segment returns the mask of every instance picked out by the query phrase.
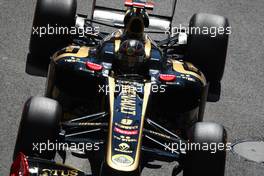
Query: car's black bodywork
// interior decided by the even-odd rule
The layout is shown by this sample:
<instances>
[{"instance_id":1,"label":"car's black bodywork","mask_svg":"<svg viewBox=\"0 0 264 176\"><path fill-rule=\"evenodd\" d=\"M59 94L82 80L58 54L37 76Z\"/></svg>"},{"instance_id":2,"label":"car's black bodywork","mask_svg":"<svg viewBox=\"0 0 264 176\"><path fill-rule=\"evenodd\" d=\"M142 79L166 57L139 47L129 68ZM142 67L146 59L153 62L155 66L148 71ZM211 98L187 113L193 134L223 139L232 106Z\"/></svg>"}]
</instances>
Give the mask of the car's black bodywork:
<instances>
[{"instance_id":1,"label":"car's black bodywork","mask_svg":"<svg viewBox=\"0 0 264 176\"><path fill-rule=\"evenodd\" d=\"M185 55L188 45L179 43L181 35L170 36L166 39L161 41L154 41L146 33L143 40L147 60L141 70L134 74L125 74L119 73L115 62L120 44L125 38L121 29L111 33L101 33L97 35L90 35L85 38L76 38L72 44L58 51L52 55L49 64L45 97L55 100L62 106L62 114L60 118L59 129L56 135L56 143L99 143L99 151L92 151L72 152L75 156L88 158L91 163L93 175L140 175L143 168L149 166L149 161L160 160L169 162L178 161L180 165L173 174L179 173L186 162L186 155L187 151L171 148L165 145L182 142L187 144L190 140L190 130L198 123L203 121L205 105L208 98L208 91L210 82L201 70L185 59ZM16 162L27 161L23 164L30 168L27 176L62 175L81 176L86 174L82 172L41 158L37 153L33 155L23 147L13 155L19 155ZM82 16L78 16L88 25L97 24L102 22ZM176 1L174 1L172 17L154 16L158 18L166 18L170 23L170 29L175 11ZM111 10L108 8L98 7L94 0L93 10ZM65 160L65 151L58 151L61 157ZM30 53L28 64L35 64ZM26 105L24 112L31 113ZM219 85L222 78L215 81ZM15 162L12 168L13 172L16 167ZM156 30L151 33L161 33ZM226 141L224 137L218 140ZM45 64L41 64L45 71ZM27 72L31 72L28 65ZM213 88L212 93L217 92ZM207 173L214 173L214 170ZM24 155L32 155L27 157Z\"/></svg>"}]
</instances>

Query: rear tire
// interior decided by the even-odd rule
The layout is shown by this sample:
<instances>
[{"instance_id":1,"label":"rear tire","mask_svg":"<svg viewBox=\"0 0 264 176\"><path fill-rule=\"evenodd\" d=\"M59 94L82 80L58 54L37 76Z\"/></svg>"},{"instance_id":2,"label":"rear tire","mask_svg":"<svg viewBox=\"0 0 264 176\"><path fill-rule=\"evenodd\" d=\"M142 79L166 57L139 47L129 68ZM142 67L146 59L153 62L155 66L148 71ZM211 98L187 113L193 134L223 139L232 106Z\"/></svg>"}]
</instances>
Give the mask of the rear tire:
<instances>
[{"instance_id":1,"label":"rear tire","mask_svg":"<svg viewBox=\"0 0 264 176\"><path fill-rule=\"evenodd\" d=\"M187 154L185 159L183 172L183 176L194 176L198 175L205 176L224 176L225 170L226 153L225 148L223 150L219 148L218 149L208 150L209 151L201 150L191 150L187 151ZM200 122L195 124L191 131L190 141L196 144L204 146L205 142L207 146L214 144L215 146L220 145L226 144L226 133L225 129L221 126L217 124L204 122Z\"/></svg>"},{"instance_id":2,"label":"rear tire","mask_svg":"<svg viewBox=\"0 0 264 176\"><path fill-rule=\"evenodd\" d=\"M25 104L22 116L15 146L13 158L14 160L20 151L27 156L33 156L42 158L47 159L54 159L56 151L49 151L45 150L45 151L41 153L33 148L33 143L44 143L46 144L49 139L50 143L55 141L58 135L59 129L59 123L62 113L61 107L57 101L50 99L42 97L33 97L28 100Z\"/></svg>"},{"instance_id":3,"label":"rear tire","mask_svg":"<svg viewBox=\"0 0 264 176\"><path fill-rule=\"evenodd\" d=\"M34 29L38 29L38 33L40 33L40 29L48 31L48 26L55 28L61 27L71 29L71 27L75 27L75 18L77 6L77 0L38 0L36 6L34 18L33 23L33 27L30 42L28 59L27 63L27 67L26 71L30 74L35 74L30 72L30 68L34 67L47 71L50 60L50 56L59 49L60 49L66 46L72 41L73 37L71 34L58 34L54 35L44 34L40 37L40 35L35 33ZM52 28L50 28L50 33L53 33Z\"/></svg>"},{"instance_id":4,"label":"rear tire","mask_svg":"<svg viewBox=\"0 0 264 176\"><path fill-rule=\"evenodd\" d=\"M231 33L231 29L227 18L217 15L202 13L200 14L196 14L191 18L189 26L191 31L188 37L188 46L186 59L195 65L200 69L201 69L210 85L209 90L209 96L211 92L213 98L209 99L209 101L218 101L220 98L220 93L221 89L219 86L223 76L225 67L227 50L228 46L228 42L229 34ZM204 29L208 29L213 32L209 33L204 32ZM200 29L201 33L198 32L194 29Z\"/></svg>"}]
</instances>

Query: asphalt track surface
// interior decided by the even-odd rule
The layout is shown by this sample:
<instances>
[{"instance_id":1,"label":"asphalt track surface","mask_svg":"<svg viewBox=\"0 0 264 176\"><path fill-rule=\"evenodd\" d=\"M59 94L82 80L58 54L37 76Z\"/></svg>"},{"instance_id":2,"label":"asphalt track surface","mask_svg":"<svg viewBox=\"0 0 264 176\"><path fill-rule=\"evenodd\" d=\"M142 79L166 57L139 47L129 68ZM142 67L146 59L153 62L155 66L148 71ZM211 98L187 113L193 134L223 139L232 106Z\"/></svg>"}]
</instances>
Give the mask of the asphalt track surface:
<instances>
[{"instance_id":1,"label":"asphalt track surface","mask_svg":"<svg viewBox=\"0 0 264 176\"><path fill-rule=\"evenodd\" d=\"M176 25L180 24L187 25L188 21L192 14L199 12L205 12L223 15L229 18L232 28L226 66L225 74L222 87L222 99L217 103L208 103L206 111L205 120L219 123L224 125L228 132L229 137L229 141L233 143L237 141L250 139L263 140L264 136L264 32L264 4L263 0L256 0L252 1L244 0L180 0L177 7L177 13L174 23ZM27 52L35 2L34 0L0 0L0 175L4 176L8 175L14 146L23 104L30 96L43 95L45 84L45 78L31 77L25 73L25 63ZM264 165L259 164L248 161L230 152L227 157L226 172L226 176L264 176ZM171 175L173 163L169 165L164 165L159 169L155 170L151 169L145 169L142 175ZM88 7L90 0L79 0L80 12L88 12ZM163 4L162 8L157 7L164 13L170 8L169 4ZM108 0L103 2L106 5L112 3ZM75 159L69 162L75 162Z\"/></svg>"}]
</instances>

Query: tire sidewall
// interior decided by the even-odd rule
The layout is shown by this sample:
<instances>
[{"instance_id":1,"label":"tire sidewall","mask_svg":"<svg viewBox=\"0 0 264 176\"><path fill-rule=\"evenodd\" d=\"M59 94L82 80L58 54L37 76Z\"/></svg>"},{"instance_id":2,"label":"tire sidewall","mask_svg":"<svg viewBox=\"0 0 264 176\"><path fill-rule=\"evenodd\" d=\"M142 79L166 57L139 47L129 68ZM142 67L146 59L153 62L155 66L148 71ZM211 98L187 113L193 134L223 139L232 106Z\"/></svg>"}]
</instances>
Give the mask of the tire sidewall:
<instances>
[{"instance_id":1,"label":"tire sidewall","mask_svg":"<svg viewBox=\"0 0 264 176\"><path fill-rule=\"evenodd\" d=\"M184 160L184 176L192 176L199 175L212 176L210 175L217 176L224 176L225 170L226 154L226 150L217 150L213 152L210 150L206 151L200 150L190 150L192 151L187 151ZM197 143L201 144L206 143L209 145L213 143L218 144L223 143L221 144L226 144L226 132L223 126L217 124L204 122L199 122L194 125L191 129L189 135L190 142Z\"/></svg>"},{"instance_id":2,"label":"tire sidewall","mask_svg":"<svg viewBox=\"0 0 264 176\"><path fill-rule=\"evenodd\" d=\"M21 152L29 156L35 156L46 159L53 159L55 155L56 151L50 151L46 150L40 153L39 148L33 147L37 145L39 146L43 143L48 144L48 142L52 143L56 142L59 130L59 123L61 115L61 108L59 104L55 101L47 98L41 97L31 97L25 104L20 124L15 147L13 159L16 157L19 152ZM44 103L45 107L39 108L39 103ZM45 114L44 110L45 111L50 111L49 113ZM38 112L40 115L38 116Z\"/></svg>"}]
</instances>

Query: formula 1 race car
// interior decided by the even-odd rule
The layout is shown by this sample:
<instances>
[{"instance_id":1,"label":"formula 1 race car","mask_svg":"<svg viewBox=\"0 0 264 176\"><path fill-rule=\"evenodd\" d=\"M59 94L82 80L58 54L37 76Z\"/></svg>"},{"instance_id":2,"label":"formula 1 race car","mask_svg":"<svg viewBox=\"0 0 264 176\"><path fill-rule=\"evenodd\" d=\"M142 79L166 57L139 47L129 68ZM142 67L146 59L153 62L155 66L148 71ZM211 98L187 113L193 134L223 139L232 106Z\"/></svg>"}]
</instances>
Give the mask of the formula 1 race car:
<instances>
[{"instance_id":1,"label":"formula 1 race car","mask_svg":"<svg viewBox=\"0 0 264 176\"><path fill-rule=\"evenodd\" d=\"M70 153L77 157L89 159L93 175L107 176L116 175L127 175L136 176L140 175L144 167L151 167L151 162L156 160L179 163L173 170L172 175L178 175L182 170L184 176L204 175L217 176L223 176L225 171L227 135L223 126L213 123L203 122L205 105L207 101L215 102L219 100L221 89L221 81L224 71L228 41L228 32L229 24L227 19L218 15L204 14L196 14L191 18L189 28L201 29L223 29L213 37L208 33L189 33L183 30L177 31L172 35L172 24L175 14L176 0L172 1L172 11L170 16L155 14L154 2L143 0L125 0L125 10L102 6L94 0L92 4L92 16L76 15L77 0L38 0L37 2L26 69L27 73L40 76L47 75L47 84L45 97L32 97L25 104L20 125L14 152L14 162L11 168L11 176L84 176L88 174L71 167L56 163L54 159L59 155L65 162L66 156L66 151L75 147ZM104 26L117 29L111 33L101 31L96 25ZM66 30L82 30L91 29L82 36ZM154 40L150 35L161 34L166 38L161 40ZM51 36L49 30L43 31L44 27L52 27L55 32ZM58 33L55 28L64 29L64 33ZM41 152L40 146L46 146ZM38 35L41 28L42 36ZM46 148L52 145L52 149ZM211 146L217 146L214 150Z\"/></svg>"}]
</instances>

